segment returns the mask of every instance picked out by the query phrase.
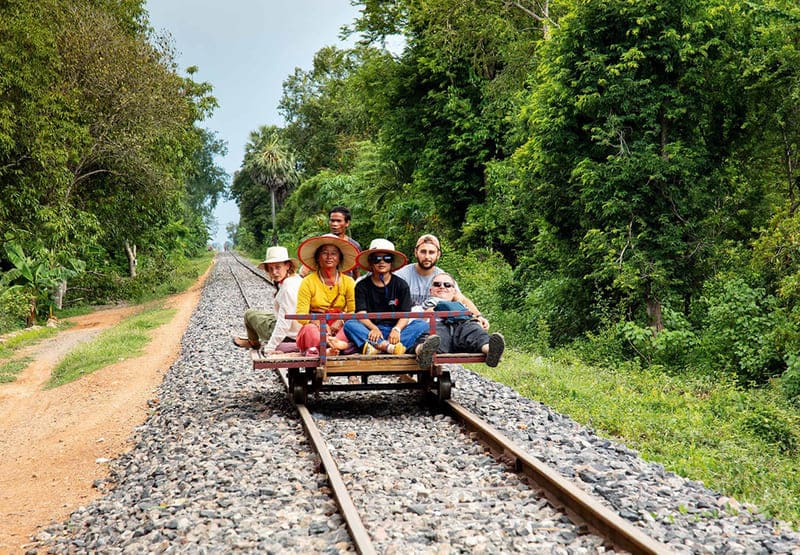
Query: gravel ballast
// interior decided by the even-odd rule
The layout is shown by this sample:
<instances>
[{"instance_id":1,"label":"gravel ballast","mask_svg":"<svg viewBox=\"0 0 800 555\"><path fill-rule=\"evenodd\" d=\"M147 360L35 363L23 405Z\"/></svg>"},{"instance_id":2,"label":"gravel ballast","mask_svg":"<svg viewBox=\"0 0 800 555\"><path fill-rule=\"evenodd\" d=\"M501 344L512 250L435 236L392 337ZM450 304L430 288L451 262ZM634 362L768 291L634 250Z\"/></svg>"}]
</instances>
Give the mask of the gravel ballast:
<instances>
[{"instance_id":1,"label":"gravel ballast","mask_svg":"<svg viewBox=\"0 0 800 555\"><path fill-rule=\"evenodd\" d=\"M256 307L271 307L272 287L236 263L230 253L220 253L184 337L182 353L167 373L149 419L136 430L134 449L111 463L110 480L97 484L106 495L73 513L67 522L49 527L38 535L39 553L354 553L352 542L283 386L271 370L253 371L248 351L233 346L231 334L242 333L245 304L231 276L232 270L247 289L248 298ZM597 537L579 530L537 496L527 485L468 438L450 418L430 410L415 391L326 393L310 404L378 551L385 554L514 553L607 553ZM785 525L751 512L696 482L683 479L640 457L620 443L606 440L545 406L463 368L452 365L453 398L613 507L619 514L678 553L800 553L800 536Z\"/></svg>"}]
</instances>

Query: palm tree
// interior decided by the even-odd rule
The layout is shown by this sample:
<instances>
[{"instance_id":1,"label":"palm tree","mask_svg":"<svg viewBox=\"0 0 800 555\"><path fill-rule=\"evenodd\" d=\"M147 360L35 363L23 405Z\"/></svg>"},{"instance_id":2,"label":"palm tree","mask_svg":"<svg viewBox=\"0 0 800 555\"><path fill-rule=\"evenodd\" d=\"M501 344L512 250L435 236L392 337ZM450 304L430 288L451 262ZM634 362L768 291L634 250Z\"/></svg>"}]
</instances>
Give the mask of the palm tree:
<instances>
[{"instance_id":1,"label":"palm tree","mask_svg":"<svg viewBox=\"0 0 800 555\"><path fill-rule=\"evenodd\" d=\"M243 169L255 183L265 186L270 191L272 215L272 246L277 245L276 215L276 200L285 197L291 187L299 182L299 174L296 168L296 161L294 156L280 139L274 128L262 126L259 130L251 133L250 140L246 148Z\"/></svg>"}]
</instances>

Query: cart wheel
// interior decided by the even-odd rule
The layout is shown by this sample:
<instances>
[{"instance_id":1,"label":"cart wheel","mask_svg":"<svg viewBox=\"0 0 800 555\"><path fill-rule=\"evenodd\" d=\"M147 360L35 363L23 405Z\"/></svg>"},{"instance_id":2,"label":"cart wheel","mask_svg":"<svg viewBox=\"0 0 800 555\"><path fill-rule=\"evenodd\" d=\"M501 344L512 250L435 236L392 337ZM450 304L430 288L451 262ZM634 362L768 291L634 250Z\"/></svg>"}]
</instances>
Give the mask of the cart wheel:
<instances>
[{"instance_id":1,"label":"cart wheel","mask_svg":"<svg viewBox=\"0 0 800 555\"><path fill-rule=\"evenodd\" d=\"M433 384L434 386L433 380L429 373L425 372L420 372L417 376L419 387L424 393L432 392Z\"/></svg>"},{"instance_id":2,"label":"cart wheel","mask_svg":"<svg viewBox=\"0 0 800 555\"><path fill-rule=\"evenodd\" d=\"M292 390L292 398L295 404L302 405L306 404L307 398L307 384L303 383L299 380L294 383Z\"/></svg>"},{"instance_id":3,"label":"cart wheel","mask_svg":"<svg viewBox=\"0 0 800 555\"><path fill-rule=\"evenodd\" d=\"M451 391L452 385L449 372L444 372L439 376L438 395L438 399L440 402L451 399Z\"/></svg>"}]
</instances>

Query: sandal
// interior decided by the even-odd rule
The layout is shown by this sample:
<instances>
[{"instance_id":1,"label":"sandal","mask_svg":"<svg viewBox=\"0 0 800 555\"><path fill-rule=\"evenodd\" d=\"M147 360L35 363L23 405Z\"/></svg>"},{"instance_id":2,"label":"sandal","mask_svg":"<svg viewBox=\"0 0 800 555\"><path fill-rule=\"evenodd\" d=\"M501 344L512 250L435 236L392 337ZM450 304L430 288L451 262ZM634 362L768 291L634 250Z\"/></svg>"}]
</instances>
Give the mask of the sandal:
<instances>
[{"instance_id":1,"label":"sandal","mask_svg":"<svg viewBox=\"0 0 800 555\"><path fill-rule=\"evenodd\" d=\"M248 339L250 338L238 336L233 336L233 342L237 347L247 348L258 349L260 346L259 342L255 344Z\"/></svg>"}]
</instances>

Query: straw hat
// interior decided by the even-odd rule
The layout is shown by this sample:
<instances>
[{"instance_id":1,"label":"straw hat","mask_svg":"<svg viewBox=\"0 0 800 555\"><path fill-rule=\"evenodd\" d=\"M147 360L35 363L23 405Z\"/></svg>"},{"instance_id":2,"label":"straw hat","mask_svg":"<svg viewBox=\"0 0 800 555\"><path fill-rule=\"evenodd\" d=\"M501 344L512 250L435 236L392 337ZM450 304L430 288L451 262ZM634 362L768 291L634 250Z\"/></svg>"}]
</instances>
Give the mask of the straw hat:
<instances>
[{"instance_id":1,"label":"straw hat","mask_svg":"<svg viewBox=\"0 0 800 555\"><path fill-rule=\"evenodd\" d=\"M290 257L287 248L282 246L272 246L267 249L265 260L258 265L259 268L266 271L266 265L271 263L290 262L294 272L297 272L300 263L298 259Z\"/></svg>"},{"instance_id":2,"label":"straw hat","mask_svg":"<svg viewBox=\"0 0 800 555\"><path fill-rule=\"evenodd\" d=\"M360 267L370 272L371 268L369 261L370 254L381 252L382 253L389 253L395 256L391 266L391 271L395 271L407 263L407 258L402 252L395 250L393 243L385 239L374 239L370 244L369 249L365 250L358 254L357 262Z\"/></svg>"},{"instance_id":3,"label":"straw hat","mask_svg":"<svg viewBox=\"0 0 800 555\"><path fill-rule=\"evenodd\" d=\"M298 249L298 257L303 264L313 270L317 270L318 266L315 258L315 254L319 248L325 245L333 245L339 248L342 255L338 268L342 272L349 272L356 264L356 258L358 254L357 248L347 241L343 240L332 234L327 234L319 236L312 237L301 243Z\"/></svg>"}]
</instances>

